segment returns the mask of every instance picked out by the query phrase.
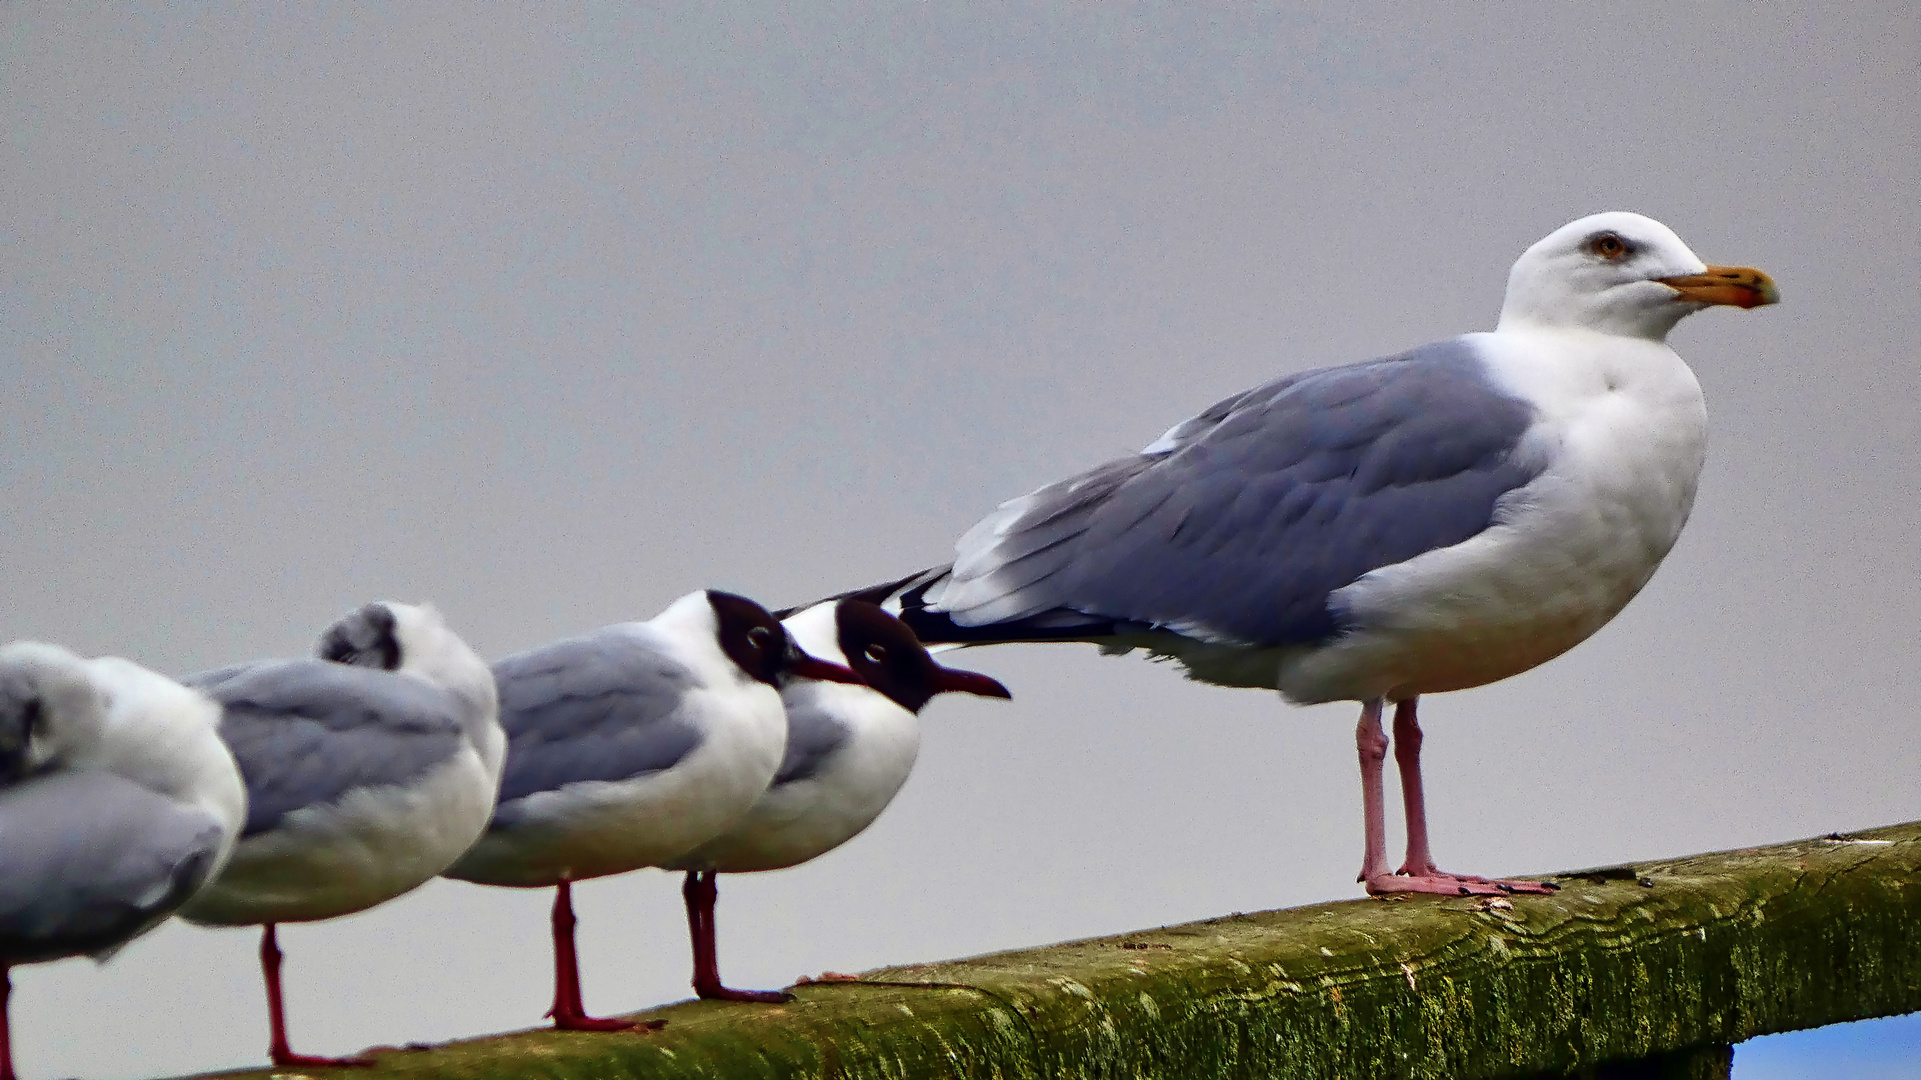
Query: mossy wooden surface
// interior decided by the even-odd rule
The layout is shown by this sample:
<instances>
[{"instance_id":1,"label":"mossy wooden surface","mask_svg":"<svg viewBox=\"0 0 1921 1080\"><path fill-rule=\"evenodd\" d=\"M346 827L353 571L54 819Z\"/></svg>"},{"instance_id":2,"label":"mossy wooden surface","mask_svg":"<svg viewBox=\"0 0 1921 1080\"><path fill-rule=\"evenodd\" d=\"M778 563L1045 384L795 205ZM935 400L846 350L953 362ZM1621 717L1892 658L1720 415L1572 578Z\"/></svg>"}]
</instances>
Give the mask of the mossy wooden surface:
<instances>
[{"instance_id":1,"label":"mossy wooden surface","mask_svg":"<svg viewBox=\"0 0 1921 1080\"><path fill-rule=\"evenodd\" d=\"M1246 915L963 960L878 970L859 981L798 986L794 1003L772 1006L688 1002L637 1014L668 1026L647 1034L518 1033L380 1055L378 1068L339 1073L357 1078L988 1077L1474 1078L1621 1075L1619 1063L1647 1059L1672 1063L1646 1075L1710 1075L1727 1045L1761 1034L1921 1010L1921 822L1846 836L1561 875L1562 892L1493 903L1467 898L1356 900Z\"/></svg>"}]
</instances>

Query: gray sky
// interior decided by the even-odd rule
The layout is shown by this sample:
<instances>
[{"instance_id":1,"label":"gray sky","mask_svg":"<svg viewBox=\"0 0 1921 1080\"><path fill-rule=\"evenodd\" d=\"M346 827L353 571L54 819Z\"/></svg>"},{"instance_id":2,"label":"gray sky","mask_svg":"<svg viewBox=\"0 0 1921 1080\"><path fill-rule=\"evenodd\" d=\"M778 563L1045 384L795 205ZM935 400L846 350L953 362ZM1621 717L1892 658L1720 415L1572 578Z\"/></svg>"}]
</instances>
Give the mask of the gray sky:
<instances>
[{"instance_id":1,"label":"gray sky","mask_svg":"<svg viewBox=\"0 0 1921 1080\"><path fill-rule=\"evenodd\" d=\"M1673 336L1708 391L1712 447L1693 523L1645 593L1595 639L1529 675L1426 702L1428 788L1439 861L1462 871L1540 871L1764 842L1918 816L1916 469L1921 325L1921 19L1910 5L1642 4L1557 13L1406 8L1314 15L1032 7L630 11L626 4L477 17L460 5L206 15L159 5L0 5L0 371L0 640L36 636L182 673L253 656L305 653L325 622L367 598L430 599L487 656L658 609L706 584L785 604L945 561L956 536L997 502L1144 444L1201 406L1280 372L1366 358L1494 323L1509 262L1529 243L1579 214L1629 208L1664 219L1708 261L1762 266L1782 284L1780 308L1697 315ZM892 810L861 839L803 869L721 880L721 970L743 987L1356 894L1361 832L1349 705L1292 710L1270 694L1189 685L1170 669L1074 647L1007 647L964 656L1014 689L1014 705L946 699L928 710L922 764ZM533 1025L551 997L545 893L439 883L359 917L283 930L294 1044L325 1053ZM23 1074L125 1076L262 1062L267 1033L252 934L173 924L101 967L79 960L16 972L15 1041ZM676 879L652 870L577 889L588 1008L618 1012L685 996L690 967Z\"/></svg>"}]
</instances>

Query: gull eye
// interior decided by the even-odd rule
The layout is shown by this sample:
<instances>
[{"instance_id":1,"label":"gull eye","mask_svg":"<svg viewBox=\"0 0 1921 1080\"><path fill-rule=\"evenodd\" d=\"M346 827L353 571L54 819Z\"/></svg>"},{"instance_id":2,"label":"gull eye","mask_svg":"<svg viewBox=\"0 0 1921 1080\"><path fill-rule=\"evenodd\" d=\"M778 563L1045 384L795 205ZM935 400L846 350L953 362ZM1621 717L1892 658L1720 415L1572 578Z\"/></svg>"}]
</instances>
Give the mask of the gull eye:
<instances>
[{"instance_id":1,"label":"gull eye","mask_svg":"<svg viewBox=\"0 0 1921 1080\"><path fill-rule=\"evenodd\" d=\"M1587 244L1587 249L1592 255L1609 260L1619 260L1631 253L1632 248L1625 240L1616 234L1609 232L1598 234L1590 238Z\"/></svg>"},{"instance_id":2,"label":"gull eye","mask_svg":"<svg viewBox=\"0 0 1921 1080\"><path fill-rule=\"evenodd\" d=\"M766 626L756 626L749 629L745 636L749 645L758 650L765 650L769 648L772 640L772 631Z\"/></svg>"}]
</instances>

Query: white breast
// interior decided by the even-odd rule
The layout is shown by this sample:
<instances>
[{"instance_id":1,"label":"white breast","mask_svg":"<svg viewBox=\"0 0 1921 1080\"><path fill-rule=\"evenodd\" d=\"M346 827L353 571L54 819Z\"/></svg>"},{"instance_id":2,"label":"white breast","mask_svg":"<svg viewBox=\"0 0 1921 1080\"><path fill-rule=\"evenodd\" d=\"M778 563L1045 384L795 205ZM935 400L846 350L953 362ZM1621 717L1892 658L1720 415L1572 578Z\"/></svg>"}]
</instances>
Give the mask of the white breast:
<instances>
[{"instance_id":1,"label":"white breast","mask_svg":"<svg viewBox=\"0 0 1921 1080\"><path fill-rule=\"evenodd\" d=\"M891 802L911 772L919 750L918 718L873 689L844 684L807 681L786 691L785 697L806 696L813 701L796 705L827 710L848 728L848 738L813 775L768 788L734 828L671 864L676 868L744 872L780 869L811 860L839 846L865 830Z\"/></svg>"},{"instance_id":2,"label":"white breast","mask_svg":"<svg viewBox=\"0 0 1921 1080\"><path fill-rule=\"evenodd\" d=\"M475 843L491 817L499 775L473 746L464 744L457 754L409 784L362 788L328 804L304 807L287 814L272 830L240 841L223 875L182 909L182 916L194 922L230 925L327 919L362 910L410 891L444 871Z\"/></svg>"},{"instance_id":3,"label":"white breast","mask_svg":"<svg viewBox=\"0 0 1921 1080\"><path fill-rule=\"evenodd\" d=\"M1517 674L1558 655L1597 631L1642 588L1676 540L1691 508L1705 454L1705 403L1691 370L1664 344L1581 331L1528 329L1476 335L1496 382L1536 405L1541 417L1522 442L1521 454L1540 455L1550 464L1536 480L1503 498L1493 527L1466 542L1370 573L1332 596L1332 604L1356 629L1328 646L1290 655L1280 663L1279 689L1295 701L1391 699L1477 686Z\"/></svg>"},{"instance_id":4,"label":"white breast","mask_svg":"<svg viewBox=\"0 0 1921 1080\"><path fill-rule=\"evenodd\" d=\"M785 744L785 717L777 691L763 684L732 681L691 691L683 705L684 717L703 731L702 743L670 769L628 780L580 782L525 797L518 802L515 827L486 834L460 862L455 877L484 884L539 887L662 865L725 831L745 815L776 774Z\"/></svg>"}]
</instances>

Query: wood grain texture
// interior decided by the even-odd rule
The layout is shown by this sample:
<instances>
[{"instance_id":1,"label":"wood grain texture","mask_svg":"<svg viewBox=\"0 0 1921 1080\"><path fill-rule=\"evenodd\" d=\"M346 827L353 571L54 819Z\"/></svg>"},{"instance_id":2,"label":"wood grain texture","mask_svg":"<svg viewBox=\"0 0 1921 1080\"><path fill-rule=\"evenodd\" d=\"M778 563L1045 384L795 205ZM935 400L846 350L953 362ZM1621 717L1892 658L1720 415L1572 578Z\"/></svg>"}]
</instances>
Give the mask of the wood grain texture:
<instances>
[{"instance_id":1,"label":"wood grain texture","mask_svg":"<svg viewBox=\"0 0 1921 1080\"><path fill-rule=\"evenodd\" d=\"M1227 1077L1268 1078L1726 1077L1729 1045L1758 1035L1921 1010L1921 822L1844 836L1559 875L1559 894L1498 901L1426 897L1356 900L1222 918L1107 938L866 973L860 981L797 986L795 1002L774 1006L685 1002L636 1015L668 1024L649 1034L516 1033L380 1055L379 1068L351 1073L366 1078L600 1077L821 1078Z\"/></svg>"}]
</instances>

